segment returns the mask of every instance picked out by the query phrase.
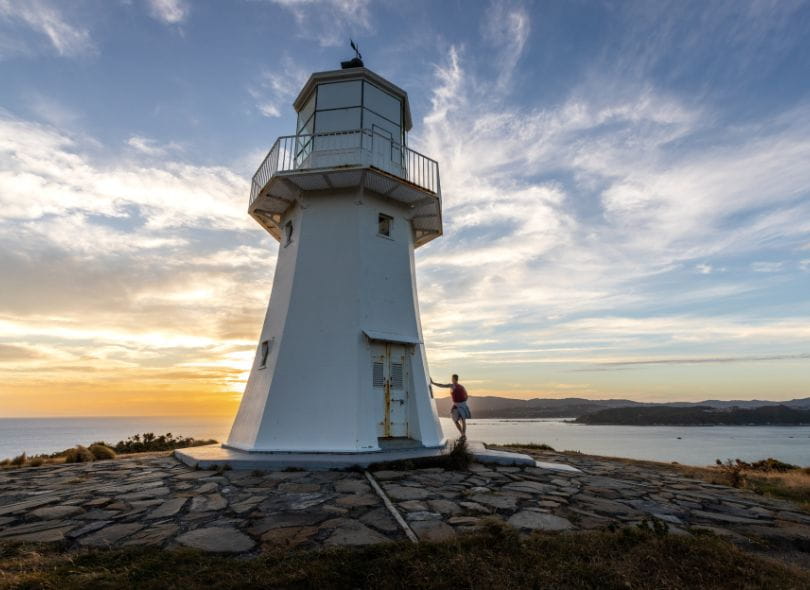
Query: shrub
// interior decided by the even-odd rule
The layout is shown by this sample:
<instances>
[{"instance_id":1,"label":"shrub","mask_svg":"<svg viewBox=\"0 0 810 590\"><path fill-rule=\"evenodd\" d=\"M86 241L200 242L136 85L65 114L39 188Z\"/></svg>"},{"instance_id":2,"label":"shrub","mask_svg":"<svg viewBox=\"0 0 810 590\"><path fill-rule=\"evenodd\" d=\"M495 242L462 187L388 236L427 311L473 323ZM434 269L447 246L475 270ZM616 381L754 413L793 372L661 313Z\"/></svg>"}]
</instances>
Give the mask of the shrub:
<instances>
[{"instance_id":1,"label":"shrub","mask_svg":"<svg viewBox=\"0 0 810 590\"><path fill-rule=\"evenodd\" d=\"M66 450L64 453L66 463L76 463L91 462L95 460L95 458L92 452L84 446L78 445L76 447Z\"/></svg>"},{"instance_id":2,"label":"shrub","mask_svg":"<svg viewBox=\"0 0 810 590\"><path fill-rule=\"evenodd\" d=\"M21 466L25 464L27 460L27 454L24 452L10 460L11 465L16 466Z\"/></svg>"},{"instance_id":3,"label":"shrub","mask_svg":"<svg viewBox=\"0 0 810 590\"><path fill-rule=\"evenodd\" d=\"M4 467L9 465L11 463L11 459L7 458L0 460L0 467Z\"/></svg>"},{"instance_id":4,"label":"shrub","mask_svg":"<svg viewBox=\"0 0 810 590\"><path fill-rule=\"evenodd\" d=\"M33 467L37 467L41 466L44 462L44 459L41 457L34 457L36 458L32 458L29 462L29 465Z\"/></svg>"},{"instance_id":5,"label":"shrub","mask_svg":"<svg viewBox=\"0 0 810 590\"><path fill-rule=\"evenodd\" d=\"M120 441L112 447L118 453L128 453L151 452L166 451L174 449L214 444L218 441L211 439L198 440L191 437L174 436L171 432L158 436L153 433L145 433L143 434L135 434L124 441Z\"/></svg>"},{"instance_id":6,"label":"shrub","mask_svg":"<svg viewBox=\"0 0 810 590\"><path fill-rule=\"evenodd\" d=\"M467 445L466 440L458 439L449 453L437 456L398 460L396 461L374 463L368 466L370 471L387 470L410 470L428 468L442 468L447 470L460 471L467 471L473 459Z\"/></svg>"},{"instance_id":7,"label":"shrub","mask_svg":"<svg viewBox=\"0 0 810 590\"><path fill-rule=\"evenodd\" d=\"M549 445L544 443L512 443L504 446L514 447L518 447L532 450L555 451L555 449Z\"/></svg>"},{"instance_id":8,"label":"shrub","mask_svg":"<svg viewBox=\"0 0 810 590\"><path fill-rule=\"evenodd\" d=\"M95 460L105 460L114 459L116 455L115 451L111 448L102 443L93 443L88 449L92 454Z\"/></svg>"},{"instance_id":9,"label":"shrub","mask_svg":"<svg viewBox=\"0 0 810 590\"><path fill-rule=\"evenodd\" d=\"M745 463L738 459L735 462L728 458L725 463L718 459L717 458L716 463L720 469L721 473L726 477L730 486L737 488L743 487L746 478L743 472L745 467Z\"/></svg>"},{"instance_id":10,"label":"shrub","mask_svg":"<svg viewBox=\"0 0 810 590\"><path fill-rule=\"evenodd\" d=\"M769 458L751 463L739 462L745 467L743 468L755 471L772 472L779 472L783 473L801 468L795 465L789 464L770 457Z\"/></svg>"}]
</instances>

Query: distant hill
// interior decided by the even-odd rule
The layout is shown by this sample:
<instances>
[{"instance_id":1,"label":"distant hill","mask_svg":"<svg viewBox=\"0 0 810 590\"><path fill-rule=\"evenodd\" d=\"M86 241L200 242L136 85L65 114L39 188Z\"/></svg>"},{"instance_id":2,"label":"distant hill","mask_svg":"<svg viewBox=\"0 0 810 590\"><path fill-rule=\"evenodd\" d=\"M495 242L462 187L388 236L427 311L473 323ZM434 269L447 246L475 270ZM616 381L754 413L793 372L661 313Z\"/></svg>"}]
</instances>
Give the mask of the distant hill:
<instances>
[{"instance_id":1,"label":"distant hill","mask_svg":"<svg viewBox=\"0 0 810 590\"><path fill-rule=\"evenodd\" d=\"M735 400L731 401L711 400L696 402L641 403L626 399L592 400L584 398L567 398L559 399L537 398L525 400L490 396L471 396L468 403L475 418L512 418L516 419L541 418L576 418L604 410L618 408L662 408L666 407L677 408L688 408L705 407L717 409L773 407L782 406L799 410L810 410L810 398L796 399L790 401L780 402L752 400L748 401ZM452 404L451 397L436 398L437 408L441 415L448 415Z\"/></svg>"},{"instance_id":2,"label":"distant hill","mask_svg":"<svg viewBox=\"0 0 810 590\"><path fill-rule=\"evenodd\" d=\"M609 408L578 417L576 422L587 424L612 425L685 425L689 426L696 425L810 425L810 409L798 409L782 405L770 405L753 408L719 408L707 406L675 407L670 406Z\"/></svg>"}]
</instances>

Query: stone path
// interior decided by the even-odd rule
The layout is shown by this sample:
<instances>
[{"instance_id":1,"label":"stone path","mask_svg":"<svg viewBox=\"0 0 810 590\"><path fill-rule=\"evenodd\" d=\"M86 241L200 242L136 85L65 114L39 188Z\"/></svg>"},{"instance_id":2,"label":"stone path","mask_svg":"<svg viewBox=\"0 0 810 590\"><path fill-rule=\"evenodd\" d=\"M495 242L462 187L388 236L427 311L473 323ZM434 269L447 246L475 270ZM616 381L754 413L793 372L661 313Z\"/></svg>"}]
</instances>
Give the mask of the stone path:
<instances>
[{"instance_id":1,"label":"stone path","mask_svg":"<svg viewBox=\"0 0 810 590\"><path fill-rule=\"evenodd\" d=\"M148 545L171 547L183 545L213 552L256 553L269 546L306 547L379 543L407 538L361 472L221 472L192 470L170 457L158 457L0 471L0 541L66 542L73 547ZM375 472L376 480L418 538L433 540L449 539L482 526L485 518L497 518L523 531L591 529L637 523L653 517L667 523L672 533L683 534L700 527L739 541L755 538L781 539L787 542L810 539L810 515L798 512L793 504L686 478L675 471L592 457L539 453L538 458L574 464L582 473L551 471L539 468L473 465L469 473L429 469Z\"/></svg>"}]
</instances>

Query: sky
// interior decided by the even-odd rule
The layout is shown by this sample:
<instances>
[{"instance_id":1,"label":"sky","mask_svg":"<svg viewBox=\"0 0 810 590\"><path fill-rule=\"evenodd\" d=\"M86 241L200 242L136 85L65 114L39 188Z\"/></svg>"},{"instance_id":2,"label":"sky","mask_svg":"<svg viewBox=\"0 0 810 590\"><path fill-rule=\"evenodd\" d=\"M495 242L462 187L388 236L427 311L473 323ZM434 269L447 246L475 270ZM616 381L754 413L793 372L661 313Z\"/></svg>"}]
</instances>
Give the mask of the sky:
<instances>
[{"instance_id":1,"label":"sky","mask_svg":"<svg viewBox=\"0 0 810 590\"><path fill-rule=\"evenodd\" d=\"M352 0L0 0L0 416L232 414L240 400L271 289L278 244L247 214L250 178L277 137L294 133L293 99L311 72L334 69L351 56L349 37L359 44L366 66L408 91L414 123L408 144L440 163L445 235L415 252L424 335L431 372L440 382L456 371L472 396L617 398L651 401L719 399L787 399L810 396L810 3L790 0L634 1L559 0L515 2Z\"/></svg>"}]
</instances>

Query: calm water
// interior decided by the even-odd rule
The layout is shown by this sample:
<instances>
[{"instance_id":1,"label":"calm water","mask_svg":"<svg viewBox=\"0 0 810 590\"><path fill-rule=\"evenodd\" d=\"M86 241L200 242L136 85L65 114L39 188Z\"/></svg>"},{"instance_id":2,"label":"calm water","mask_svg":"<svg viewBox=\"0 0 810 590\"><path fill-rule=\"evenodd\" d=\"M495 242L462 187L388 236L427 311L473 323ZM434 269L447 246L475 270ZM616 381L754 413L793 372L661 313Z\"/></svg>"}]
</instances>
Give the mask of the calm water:
<instances>
[{"instance_id":1,"label":"calm water","mask_svg":"<svg viewBox=\"0 0 810 590\"><path fill-rule=\"evenodd\" d=\"M738 458L749 461L772 457L791 463L810 466L810 427L666 427L596 426L571 424L559 419L521 420L471 420L468 425L468 436L472 439L495 443L534 442L548 444L559 450L576 450L586 453L663 461L676 461L684 464L703 465L714 463L715 459ZM99 440L114 443L136 433L150 432L226 440L232 417L107 417L103 418L0 418L0 458L10 457L25 451L30 454L55 452L81 443L86 444ZM442 427L449 437L457 433L449 419L442 418Z\"/></svg>"}]
</instances>

